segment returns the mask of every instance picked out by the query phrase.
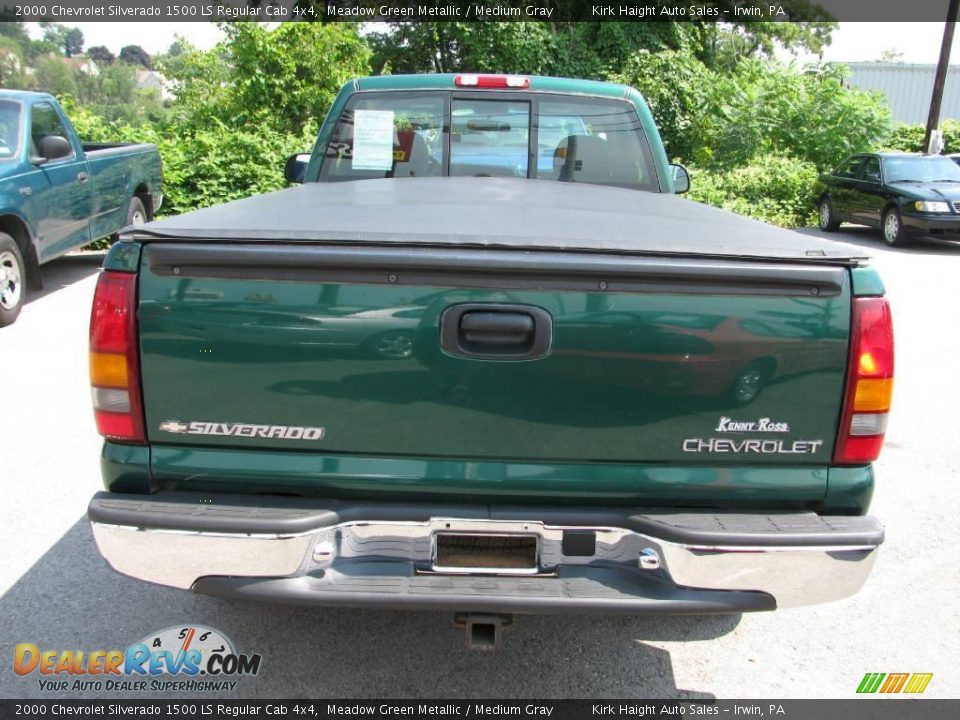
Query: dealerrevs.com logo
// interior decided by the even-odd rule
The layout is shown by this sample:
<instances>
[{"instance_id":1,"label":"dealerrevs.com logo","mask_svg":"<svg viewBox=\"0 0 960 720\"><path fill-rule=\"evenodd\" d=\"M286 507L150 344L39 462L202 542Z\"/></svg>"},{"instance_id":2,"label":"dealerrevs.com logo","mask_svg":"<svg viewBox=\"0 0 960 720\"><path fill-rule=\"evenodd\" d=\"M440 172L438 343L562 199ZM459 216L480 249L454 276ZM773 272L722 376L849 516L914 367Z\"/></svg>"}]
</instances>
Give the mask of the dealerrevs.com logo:
<instances>
[{"instance_id":1,"label":"dealerrevs.com logo","mask_svg":"<svg viewBox=\"0 0 960 720\"><path fill-rule=\"evenodd\" d=\"M69 650L41 649L34 643L17 643L14 654L14 672L20 676L36 676L41 691L172 692L234 690L239 676L256 676L261 666L262 655L237 653L232 642L223 633L208 627L192 625L171 627L150 635L122 650Z\"/></svg>"}]
</instances>

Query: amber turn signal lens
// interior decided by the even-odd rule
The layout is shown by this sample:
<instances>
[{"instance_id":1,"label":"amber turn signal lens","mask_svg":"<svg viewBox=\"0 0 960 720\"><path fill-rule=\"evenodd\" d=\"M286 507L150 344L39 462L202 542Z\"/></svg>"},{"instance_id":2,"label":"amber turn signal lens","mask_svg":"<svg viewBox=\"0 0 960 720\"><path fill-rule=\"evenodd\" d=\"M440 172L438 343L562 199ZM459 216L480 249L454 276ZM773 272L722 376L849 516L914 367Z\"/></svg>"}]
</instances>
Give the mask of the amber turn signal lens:
<instances>
[{"instance_id":1,"label":"amber turn signal lens","mask_svg":"<svg viewBox=\"0 0 960 720\"><path fill-rule=\"evenodd\" d=\"M857 381L853 407L853 412L883 412L889 410L891 402L893 383L893 378L861 378Z\"/></svg>"},{"instance_id":2,"label":"amber turn signal lens","mask_svg":"<svg viewBox=\"0 0 960 720\"><path fill-rule=\"evenodd\" d=\"M90 381L93 386L113 388L128 388L127 359L125 355L116 353L109 353L89 352Z\"/></svg>"}]
</instances>

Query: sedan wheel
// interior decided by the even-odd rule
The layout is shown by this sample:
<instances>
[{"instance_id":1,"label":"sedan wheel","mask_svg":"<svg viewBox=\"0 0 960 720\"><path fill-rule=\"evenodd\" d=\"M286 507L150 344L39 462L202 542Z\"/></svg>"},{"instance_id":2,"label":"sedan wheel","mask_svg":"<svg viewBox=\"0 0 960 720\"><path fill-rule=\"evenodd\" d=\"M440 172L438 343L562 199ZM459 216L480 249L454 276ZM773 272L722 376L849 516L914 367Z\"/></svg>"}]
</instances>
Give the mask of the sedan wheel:
<instances>
[{"instance_id":1,"label":"sedan wheel","mask_svg":"<svg viewBox=\"0 0 960 720\"><path fill-rule=\"evenodd\" d=\"M839 227L839 223L835 220L831 201L827 198L823 198L820 203L818 210L819 228L824 231L836 231Z\"/></svg>"},{"instance_id":2,"label":"sedan wheel","mask_svg":"<svg viewBox=\"0 0 960 720\"><path fill-rule=\"evenodd\" d=\"M882 226L884 241L891 246L903 246L907 242L900 214L896 208L892 208L885 213Z\"/></svg>"}]
</instances>

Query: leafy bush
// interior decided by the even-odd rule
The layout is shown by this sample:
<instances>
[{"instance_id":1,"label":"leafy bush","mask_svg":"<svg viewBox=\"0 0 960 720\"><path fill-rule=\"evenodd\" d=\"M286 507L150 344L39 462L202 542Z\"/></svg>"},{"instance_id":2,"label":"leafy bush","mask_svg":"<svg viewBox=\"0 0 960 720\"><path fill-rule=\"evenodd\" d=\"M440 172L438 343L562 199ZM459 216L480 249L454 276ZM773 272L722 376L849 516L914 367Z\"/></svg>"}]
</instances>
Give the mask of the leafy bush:
<instances>
[{"instance_id":1,"label":"leafy bush","mask_svg":"<svg viewBox=\"0 0 960 720\"><path fill-rule=\"evenodd\" d=\"M889 112L880 95L847 88L843 84L845 69L834 65L813 66L803 71L771 60L745 59L729 72L718 72L703 64L688 51L642 52L634 54L614 79L638 87L648 100L670 155L697 166L725 169L743 165L759 154L790 155L810 162L822 169L832 167L849 154L869 149L889 134Z\"/></svg>"},{"instance_id":2,"label":"leafy bush","mask_svg":"<svg viewBox=\"0 0 960 720\"><path fill-rule=\"evenodd\" d=\"M219 126L273 129L278 132L298 134L313 120L322 119L340 88L349 79L369 73L369 48L351 23L283 23L271 30L251 21L220 25L228 38L208 52L197 51L183 42L178 55L159 58L159 66L172 83L178 100L175 114L177 123L212 130Z\"/></svg>"},{"instance_id":3,"label":"leafy bush","mask_svg":"<svg viewBox=\"0 0 960 720\"><path fill-rule=\"evenodd\" d=\"M164 203L160 214L176 214L211 205L267 192L284 187L283 169L286 158L295 152L310 151L319 128L312 123L304 127L300 134L283 133L263 127L231 128L215 121L209 128L195 129L174 127L158 128L147 125L136 126L120 123L107 123L87 110L77 107L67 98L61 98L77 132L84 141L149 142L157 145L164 165Z\"/></svg>"},{"instance_id":4,"label":"leafy bush","mask_svg":"<svg viewBox=\"0 0 960 720\"><path fill-rule=\"evenodd\" d=\"M812 188L819 172L813 163L786 156L765 155L755 157L746 165L723 171L715 171L691 169L692 185L689 198L719 207L769 223L786 227L807 226L815 222Z\"/></svg>"},{"instance_id":5,"label":"leafy bush","mask_svg":"<svg viewBox=\"0 0 960 720\"><path fill-rule=\"evenodd\" d=\"M630 58L621 73L612 75L613 80L636 87L643 94L656 121L669 156L697 165L708 166L713 160L712 138L715 134L713 109L716 104L714 86L720 76L694 57L691 52L667 51L653 53L641 50Z\"/></svg>"},{"instance_id":6,"label":"leafy bush","mask_svg":"<svg viewBox=\"0 0 960 720\"><path fill-rule=\"evenodd\" d=\"M925 129L925 125L906 125L901 123L894 128L883 144L883 149L908 152L922 152ZM940 127L944 142L944 153L960 153L960 121L948 119L942 122Z\"/></svg>"}]
</instances>

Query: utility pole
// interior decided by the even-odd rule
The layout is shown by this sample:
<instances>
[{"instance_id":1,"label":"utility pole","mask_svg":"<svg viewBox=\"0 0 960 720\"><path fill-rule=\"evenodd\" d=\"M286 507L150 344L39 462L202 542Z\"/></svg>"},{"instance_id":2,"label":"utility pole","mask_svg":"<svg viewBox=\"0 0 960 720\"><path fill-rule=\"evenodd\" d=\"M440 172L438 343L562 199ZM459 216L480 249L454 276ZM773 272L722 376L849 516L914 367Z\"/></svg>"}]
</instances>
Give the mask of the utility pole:
<instances>
[{"instance_id":1,"label":"utility pole","mask_svg":"<svg viewBox=\"0 0 960 720\"><path fill-rule=\"evenodd\" d=\"M923 145L924 152L931 152L931 142L933 138L933 134L938 128L942 97L951 50L955 25L960 4L960 0L950 0L935 80Z\"/></svg>"}]
</instances>

